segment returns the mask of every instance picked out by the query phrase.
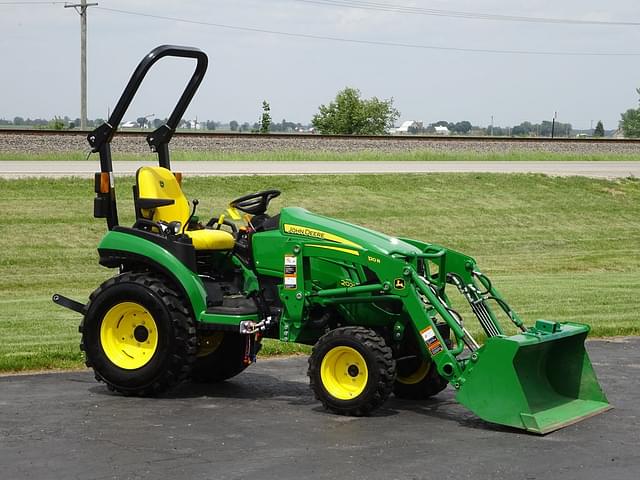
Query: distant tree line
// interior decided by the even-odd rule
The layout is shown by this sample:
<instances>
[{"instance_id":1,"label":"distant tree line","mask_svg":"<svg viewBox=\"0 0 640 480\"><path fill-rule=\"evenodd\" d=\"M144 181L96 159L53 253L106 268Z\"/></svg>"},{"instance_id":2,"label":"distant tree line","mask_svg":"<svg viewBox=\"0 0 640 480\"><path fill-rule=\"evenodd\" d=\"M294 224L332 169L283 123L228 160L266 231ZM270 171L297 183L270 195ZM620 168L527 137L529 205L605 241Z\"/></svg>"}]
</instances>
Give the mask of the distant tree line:
<instances>
[{"instance_id":1,"label":"distant tree line","mask_svg":"<svg viewBox=\"0 0 640 480\"><path fill-rule=\"evenodd\" d=\"M72 119L68 116L60 117L57 116L51 119L37 118L33 119L29 118L24 118L20 116L15 116L12 121L0 117L0 126L5 126L28 127L60 130L68 128L74 128L78 125L80 125L80 118ZM91 121L89 126L99 125L105 121L101 119L96 119L95 121Z\"/></svg>"},{"instance_id":2,"label":"distant tree line","mask_svg":"<svg viewBox=\"0 0 640 480\"><path fill-rule=\"evenodd\" d=\"M223 129L227 129L234 132L255 132L260 131L267 132L294 132L307 131L310 126L297 122L292 122L284 119L280 122L267 121L267 117L262 117L260 121L252 124L248 122L241 123L235 120L226 123L212 120L201 121L197 122L197 129L213 131ZM56 117L52 119L38 118L33 119L17 116L12 119L0 118L0 127L22 127L61 130L78 128L80 124L80 118L72 119L68 116ZM156 129L165 123L168 119L139 117L134 122L137 128L151 128ZM195 120L182 119L177 126L181 129L194 129L196 124ZM106 121L101 118L88 119L87 128L96 128Z\"/></svg>"},{"instance_id":3,"label":"distant tree line","mask_svg":"<svg viewBox=\"0 0 640 480\"><path fill-rule=\"evenodd\" d=\"M539 123L533 123L526 121L513 127L490 126L485 128L474 126L467 120L455 122L441 120L422 127L409 127L409 134L432 134L436 132L435 127L445 126L452 134L469 135L520 136L525 137L532 136L551 137L552 121L543 121ZM236 120L232 120L227 123L211 120L198 122L198 129L213 131L223 129L227 129L233 132L244 133L252 132L289 133L307 131L310 127L299 122L293 122L283 119L279 122L274 122L267 115L269 110L265 110L259 121L252 124L248 122L241 123ZM11 120L0 118L0 126L28 127L60 130L77 128L80 124L80 118L72 119L68 116L56 117L52 119L36 118L32 119L16 116ZM138 128L158 128L165 123L168 119L139 117L135 121ZM570 136L573 129L570 123L555 122L554 136ZM631 109L623 115L623 119L628 118L628 137L634 133L635 119L637 110ZM371 130L383 134L388 126L388 117L377 123L376 128L363 127L363 131ZM360 130L352 126L334 125L329 131L347 131L352 133ZM195 129L195 121L183 119L177 127L181 129ZM94 128L105 122L103 118L88 119L87 128ZM600 121L595 129L594 136L604 136ZM325 127L331 120L324 119L325 124L317 120L315 125ZM394 111L392 113L393 120L397 118ZM366 125L365 121L361 119L360 124ZM341 120L335 120L338 125ZM322 127L321 132L326 129Z\"/></svg>"},{"instance_id":4,"label":"distant tree line","mask_svg":"<svg viewBox=\"0 0 640 480\"><path fill-rule=\"evenodd\" d=\"M262 131L264 134L267 131L271 133L293 133L308 130L308 126L298 122L291 122L283 119L279 123L271 121L268 125L268 130L265 130L263 126L264 124L260 122L256 122L252 124L245 122L241 124L235 120L229 121L229 130L242 133Z\"/></svg>"},{"instance_id":5,"label":"distant tree line","mask_svg":"<svg viewBox=\"0 0 640 480\"><path fill-rule=\"evenodd\" d=\"M526 121L518 125L511 127L501 127L493 126L493 135L505 135L527 137L531 136L542 137L551 137L553 131L553 135L557 137L566 137L571 136L573 129L570 123L555 122L546 120L536 124ZM487 130L487 134L490 134L491 126Z\"/></svg>"},{"instance_id":6,"label":"distant tree line","mask_svg":"<svg viewBox=\"0 0 640 480\"><path fill-rule=\"evenodd\" d=\"M555 122L554 126L552 121L543 121L540 123L534 123L527 121L513 127L507 126L495 126L481 127L472 125L469 121L465 120L456 122L450 122L445 120L441 120L424 126L412 126L408 128L408 133L413 134L432 134L437 133L436 127L446 127L451 134L464 135L508 136L523 137L551 137L553 129L554 136L563 137L572 135L573 129L570 123ZM596 129L596 134L600 131Z\"/></svg>"},{"instance_id":7,"label":"distant tree line","mask_svg":"<svg viewBox=\"0 0 640 480\"><path fill-rule=\"evenodd\" d=\"M400 112L393 107L393 99L363 98L359 89L347 87L338 92L333 101L319 106L318 113L314 115L311 123L316 132L328 134L360 134L379 135L388 134L400 116ZM539 123L525 121L512 127L504 127L493 125L486 127L473 126L468 120L453 122L441 120L424 126L421 122L414 122L408 129L409 134L427 134L442 133L442 127L446 127L445 133L461 135L511 136L516 137L568 137L573 134L572 124L545 120ZM223 129L241 133L245 132L278 133L310 131L310 126L288 121L274 122L271 116L271 107L265 99L262 103L262 112L255 123L232 121L227 124L212 120L201 121L182 119L177 127L184 129L204 129L212 131ZM42 128L59 130L77 128L80 124L80 118L71 119L67 116L50 119L38 118L33 119L16 116L11 121L0 117L0 127L5 126ZM619 127L625 137L640 137L640 107L622 112ZM157 129L165 123L167 119L156 118L152 119L147 116L138 118L128 126ZM602 121L598 121L595 128L591 133L594 137L603 137L605 133ZM87 128L94 128L104 123L105 119L97 118L87 122ZM586 135L583 130L578 136ZM640 88L635 90L640 95Z\"/></svg>"},{"instance_id":8,"label":"distant tree line","mask_svg":"<svg viewBox=\"0 0 640 480\"><path fill-rule=\"evenodd\" d=\"M414 127L416 126L409 127L409 133L420 134L431 134L436 133L436 127L446 127L451 133L463 135L467 135L473 130L480 130L480 127L474 127L469 121L451 122L442 120L429 124L425 127Z\"/></svg>"}]
</instances>

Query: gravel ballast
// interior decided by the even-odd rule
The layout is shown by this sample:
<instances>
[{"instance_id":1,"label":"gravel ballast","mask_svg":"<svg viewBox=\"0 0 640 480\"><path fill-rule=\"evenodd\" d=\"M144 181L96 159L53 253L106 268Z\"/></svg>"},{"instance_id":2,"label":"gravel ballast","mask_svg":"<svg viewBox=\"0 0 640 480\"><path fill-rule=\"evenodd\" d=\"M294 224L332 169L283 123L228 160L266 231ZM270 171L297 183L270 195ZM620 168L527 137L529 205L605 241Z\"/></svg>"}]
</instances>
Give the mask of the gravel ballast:
<instances>
[{"instance_id":1,"label":"gravel ballast","mask_svg":"<svg viewBox=\"0 0 640 480\"><path fill-rule=\"evenodd\" d=\"M404 137L400 139L394 137L364 138L329 138L321 136L303 135L298 136L278 135L263 136L237 134L239 135L176 135L170 143L173 151L242 153L296 151L329 152L342 153L367 151L384 152L404 152L411 151L500 153L519 152L539 152L577 154L640 154L640 143L608 141L600 142L580 142L557 139L550 141L486 140L415 138ZM0 153L56 153L90 151L84 132L73 135L2 133L0 137ZM112 143L112 151L122 153L145 153L149 151L144 135L116 136Z\"/></svg>"}]
</instances>

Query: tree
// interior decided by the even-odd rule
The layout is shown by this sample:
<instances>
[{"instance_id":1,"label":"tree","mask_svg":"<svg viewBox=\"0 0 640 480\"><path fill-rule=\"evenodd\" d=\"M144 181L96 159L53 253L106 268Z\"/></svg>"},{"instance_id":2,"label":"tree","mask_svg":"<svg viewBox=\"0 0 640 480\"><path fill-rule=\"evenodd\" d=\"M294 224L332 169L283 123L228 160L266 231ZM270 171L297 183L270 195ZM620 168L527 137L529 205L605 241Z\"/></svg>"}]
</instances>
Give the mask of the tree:
<instances>
[{"instance_id":1,"label":"tree","mask_svg":"<svg viewBox=\"0 0 640 480\"><path fill-rule=\"evenodd\" d=\"M302 128L302 125L299 123L290 122L285 119L281 119L283 120L279 123L272 123L271 126L270 131L283 132L287 132L296 131Z\"/></svg>"},{"instance_id":2,"label":"tree","mask_svg":"<svg viewBox=\"0 0 640 480\"><path fill-rule=\"evenodd\" d=\"M216 122L214 121L208 120L206 123L206 129L209 130L216 130Z\"/></svg>"},{"instance_id":3,"label":"tree","mask_svg":"<svg viewBox=\"0 0 640 480\"><path fill-rule=\"evenodd\" d=\"M423 122L414 121L412 125L411 125L407 128L407 132L411 134L417 134L424 133L425 129L423 125Z\"/></svg>"},{"instance_id":4,"label":"tree","mask_svg":"<svg viewBox=\"0 0 640 480\"><path fill-rule=\"evenodd\" d=\"M471 123L468 121L462 121L454 124L451 130L455 132L456 133L462 134L466 134L471 131L472 127Z\"/></svg>"},{"instance_id":5,"label":"tree","mask_svg":"<svg viewBox=\"0 0 640 480\"><path fill-rule=\"evenodd\" d=\"M620 128L621 128L625 137L630 138L636 137L640 137L640 108L636 109L629 109L624 113L621 114Z\"/></svg>"},{"instance_id":6,"label":"tree","mask_svg":"<svg viewBox=\"0 0 640 480\"><path fill-rule=\"evenodd\" d=\"M24 120L22 117L16 116L13 120L13 125L18 126L24 125Z\"/></svg>"},{"instance_id":7,"label":"tree","mask_svg":"<svg viewBox=\"0 0 640 480\"><path fill-rule=\"evenodd\" d=\"M629 109L625 112L621 114L621 119L619 125L623 132L624 136L629 138L634 137L640 137L640 108L636 109ZM636 92L640 95L640 88L636 88Z\"/></svg>"},{"instance_id":8,"label":"tree","mask_svg":"<svg viewBox=\"0 0 640 480\"><path fill-rule=\"evenodd\" d=\"M485 135L490 136L505 136L508 134L507 129L499 126L494 125L487 127L485 130Z\"/></svg>"},{"instance_id":9,"label":"tree","mask_svg":"<svg viewBox=\"0 0 640 480\"><path fill-rule=\"evenodd\" d=\"M513 136L528 136L536 131L536 126L527 121L526 121L512 128L511 132Z\"/></svg>"},{"instance_id":10,"label":"tree","mask_svg":"<svg viewBox=\"0 0 640 480\"><path fill-rule=\"evenodd\" d=\"M237 121L233 120L229 122L230 130L233 131L237 131L239 125Z\"/></svg>"},{"instance_id":11,"label":"tree","mask_svg":"<svg viewBox=\"0 0 640 480\"><path fill-rule=\"evenodd\" d=\"M544 137L550 137L553 129L554 131L554 136L558 137L564 135L569 136L571 133L572 125L568 123L563 123L556 121L554 126L552 121L543 120L539 127L539 136Z\"/></svg>"},{"instance_id":12,"label":"tree","mask_svg":"<svg viewBox=\"0 0 640 480\"><path fill-rule=\"evenodd\" d=\"M259 132L263 134L269 133L270 128L272 120L270 113L270 105L265 99L262 104L262 108L263 112L260 119L259 126Z\"/></svg>"},{"instance_id":13,"label":"tree","mask_svg":"<svg viewBox=\"0 0 640 480\"><path fill-rule=\"evenodd\" d=\"M388 129L392 127L395 121L399 118L400 114L393 106L393 99L385 100L380 100L375 97L368 99L362 99L360 91L354 88L346 87L336 95L335 100L326 105L320 105L319 112L312 119L313 126L322 134L345 134L378 135L386 133Z\"/></svg>"},{"instance_id":14,"label":"tree","mask_svg":"<svg viewBox=\"0 0 640 480\"><path fill-rule=\"evenodd\" d=\"M604 137L605 133L602 121L598 121L594 131L593 134L594 137Z\"/></svg>"},{"instance_id":15,"label":"tree","mask_svg":"<svg viewBox=\"0 0 640 480\"><path fill-rule=\"evenodd\" d=\"M65 128L65 124L69 124L68 120L65 120L58 117L54 117L49 123L49 128L53 129L54 130L62 130Z\"/></svg>"}]
</instances>

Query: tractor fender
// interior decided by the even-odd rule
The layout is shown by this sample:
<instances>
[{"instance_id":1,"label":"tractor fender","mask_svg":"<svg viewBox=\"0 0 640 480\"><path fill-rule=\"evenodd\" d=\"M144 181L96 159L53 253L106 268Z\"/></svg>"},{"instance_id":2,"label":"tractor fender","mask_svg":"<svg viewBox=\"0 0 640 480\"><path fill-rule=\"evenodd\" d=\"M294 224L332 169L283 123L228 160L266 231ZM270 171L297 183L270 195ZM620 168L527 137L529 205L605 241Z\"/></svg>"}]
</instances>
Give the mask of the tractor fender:
<instances>
[{"instance_id":1,"label":"tractor fender","mask_svg":"<svg viewBox=\"0 0 640 480\"><path fill-rule=\"evenodd\" d=\"M207 296L205 288L198 275L190 269L168 250L153 242L140 237L117 231L110 231L103 238L98 247L101 265L112 268L130 264L143 264L147 267L171 278L184 295L197 321L206 309L206 300Z\"/></svg>"}]
</instances>

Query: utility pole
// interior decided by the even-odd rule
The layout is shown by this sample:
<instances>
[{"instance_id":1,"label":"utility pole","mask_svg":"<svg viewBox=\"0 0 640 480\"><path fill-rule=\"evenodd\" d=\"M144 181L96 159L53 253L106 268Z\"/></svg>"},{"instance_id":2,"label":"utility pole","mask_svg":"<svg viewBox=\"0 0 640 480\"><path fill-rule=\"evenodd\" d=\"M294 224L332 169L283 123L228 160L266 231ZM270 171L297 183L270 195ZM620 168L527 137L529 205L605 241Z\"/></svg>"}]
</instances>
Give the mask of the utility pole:
<instances>
[{"instance_id":1,"label":"utility pole","mask_svg":"<svg viewBox=\"0 0 640 480\"><path fill-rule=\"evenodd\" d=\"M65 4L63 8L74 8L80 16L81 28L81 74L80 85L81 107L80 120L81 122L80 129L87 129L87 82L86 59L86 44L87 22L87 8L91 6L97 6L99 3L89 3L85 0L81 0L80 4Z\"/></svg>"}]
</instances>

